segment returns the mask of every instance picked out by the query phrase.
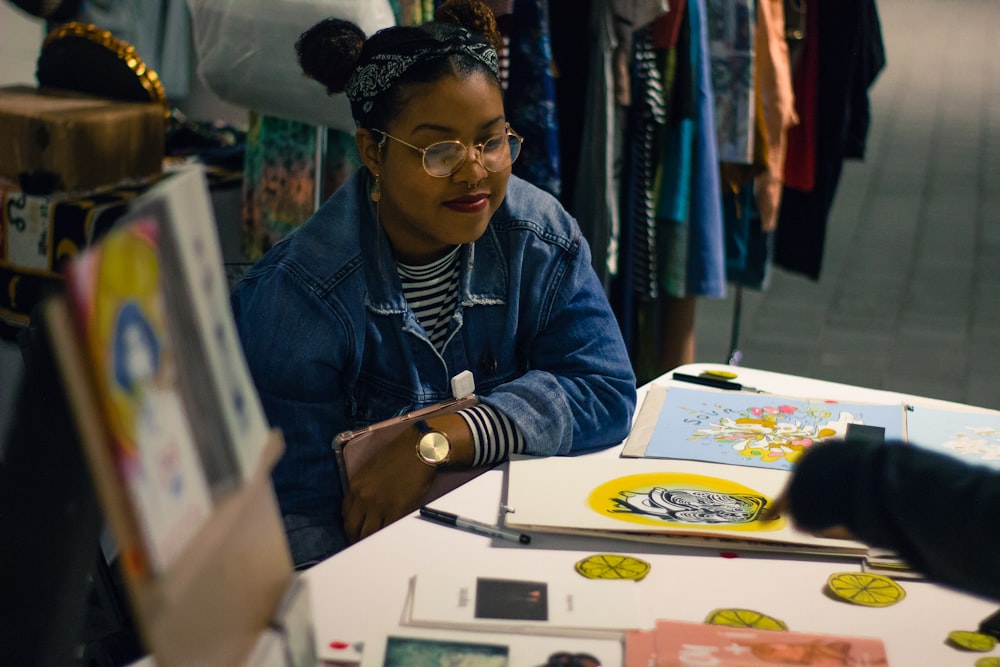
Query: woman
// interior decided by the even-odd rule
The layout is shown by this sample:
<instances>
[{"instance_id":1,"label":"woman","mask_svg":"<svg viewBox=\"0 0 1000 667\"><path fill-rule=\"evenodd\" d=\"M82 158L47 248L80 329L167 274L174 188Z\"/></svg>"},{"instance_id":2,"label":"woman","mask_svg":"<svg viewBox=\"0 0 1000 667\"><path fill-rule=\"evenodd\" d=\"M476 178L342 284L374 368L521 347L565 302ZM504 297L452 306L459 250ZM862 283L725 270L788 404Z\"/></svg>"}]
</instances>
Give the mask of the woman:
<instances>
[{"instance_id":1,"label":"woman","mask_svg":"<svg viewBox=\"0 0 1000 667\"><path fill-rule=\"evenodd\" d=\"M566 454L616 444L628 433L635 404L635 379L620 332L577 225L553 197L510 173L522 140L505 120L495 47L483 35L498 37L491 12L480 2L448 2L439 9L433 24L382 29L368 40L354 24L328 18L302 35L296 45L302 69L333 93L345 91L357 126L356 141L364 166L301 227L278 244L246 275L233 293L233 307L248 361L271 423L283 431L287 450L272 474L296 566L307 567L402 516L429 485L439 464L456 467L489 466L520 452L538 455ZM395 441L389 451L358 472L346 494L340 484L330 444L336 434L451 398L450 379L464 371L473 373L480 404L457 414L427 420L422 432L413 428ZM443 463L417 449L430 436L448 450Z\"/></svg>"}]
</instances>

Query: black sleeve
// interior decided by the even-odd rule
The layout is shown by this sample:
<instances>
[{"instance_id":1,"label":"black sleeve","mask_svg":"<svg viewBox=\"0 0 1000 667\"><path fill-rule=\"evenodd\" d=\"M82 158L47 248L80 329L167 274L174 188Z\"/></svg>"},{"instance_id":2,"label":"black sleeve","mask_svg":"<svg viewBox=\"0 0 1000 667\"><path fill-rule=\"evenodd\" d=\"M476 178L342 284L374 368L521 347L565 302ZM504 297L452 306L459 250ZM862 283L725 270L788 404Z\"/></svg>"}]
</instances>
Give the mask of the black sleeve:
<instances>
[{"instance_id":1,"label":"black sleeve","mask_svg":"<svg viewBox=\"0 0 1000 667\"><path fill-rule=\"evenodd\" d=\"M858 539L870 545L894 550L913 567L936 581L974 593L1000 599L1000 471L912 445L893 443L833 442L820 445L799 461L788 489L789 507L797 527L812 532L840 524L849 529Z\"/></svg>"}]
</instances>

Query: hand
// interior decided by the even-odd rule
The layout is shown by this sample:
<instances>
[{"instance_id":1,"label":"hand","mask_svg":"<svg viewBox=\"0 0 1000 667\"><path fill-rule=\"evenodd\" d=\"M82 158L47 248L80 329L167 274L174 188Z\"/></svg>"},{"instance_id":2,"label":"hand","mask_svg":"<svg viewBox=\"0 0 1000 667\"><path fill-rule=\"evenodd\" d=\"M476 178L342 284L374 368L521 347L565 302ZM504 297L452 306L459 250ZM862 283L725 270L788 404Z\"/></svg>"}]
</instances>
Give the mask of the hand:
<instances>
[{"instance_id":1,"label":"hand","mask_svg":"<svg viewBox=\"0 0 1000 667\"><path fill-rule=\"evenodd\" d=\"M760 521L773 521L785 516L798 529L820 537L838 539L856 540L855 536L844 526L837 525L818 530L806 530L798 525L791 510L787 489L765 507L760 517Z\"/></svg>"},{"instance_id":2,"label":"hand","mask_svg":"<svg viewBox=\"0 0 1000 667\"><path fill-rule=\"evenodd\" d=\"M434 478L436 470L420 461L416 454L416 446L421 434L414 428L408 428L374 457L366 462L351 479L350 487L345 493L342 512L346 534L353 541L360 540L412 511L422 495L426 492Z\"/></svg>"}]
</instances>

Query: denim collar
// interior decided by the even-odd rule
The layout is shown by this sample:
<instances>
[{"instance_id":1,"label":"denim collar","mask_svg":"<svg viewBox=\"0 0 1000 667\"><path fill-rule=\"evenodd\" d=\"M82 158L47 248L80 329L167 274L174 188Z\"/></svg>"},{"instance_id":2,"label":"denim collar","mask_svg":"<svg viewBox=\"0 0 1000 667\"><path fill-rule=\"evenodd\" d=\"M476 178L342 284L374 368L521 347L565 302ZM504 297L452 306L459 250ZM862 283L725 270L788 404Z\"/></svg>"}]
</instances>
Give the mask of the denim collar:
<instances>
[{"instance_id":1,"label":"denim collar","mask_svg":"<svg viewBox=\"0 0 1000 667\"><path fill-rule=\"evenodd\" d=\"M361 215L360 238L365 267L367 288L366 308L383 314L404 313L408 309L396 266L396 259L382 225L378 222L375 205L367 196L362 200L368 204L358 207ZM460 274L459 289L459 305L465 307L476 305L507 304L507 266L499 240L491 223L483 235L473 243L463 245L459 251ZM359 198L370 190L370 178L360 179L361 184Z\"/></svg>"}]
</instances>

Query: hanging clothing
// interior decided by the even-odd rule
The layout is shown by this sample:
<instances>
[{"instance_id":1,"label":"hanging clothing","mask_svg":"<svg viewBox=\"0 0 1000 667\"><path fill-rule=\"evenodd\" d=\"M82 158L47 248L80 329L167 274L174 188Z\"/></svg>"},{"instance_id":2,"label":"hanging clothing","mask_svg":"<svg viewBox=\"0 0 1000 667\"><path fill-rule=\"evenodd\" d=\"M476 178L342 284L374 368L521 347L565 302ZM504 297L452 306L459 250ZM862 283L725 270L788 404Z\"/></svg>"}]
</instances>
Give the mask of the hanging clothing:
<instances>
[{"instance_id":1,"label":"hanging clothing","mask_svg":"<svg viewBox=\"0 0 1000 667\"><path fill-rule=\"evenodd\" d=\"M653 29L654 43L663 53L662 71L666 90L667 120L663 133L660 162L656 179L657 205L657 248L661 287L668 294L678 297L686 296L688 247L688 233L694 141L695 99L690 22L687 15L686 2L674 2L669 14L657 21Z\"/></svg>"},{"instance_id":2,"label":"hanging clothing","mask_svg":"<svg viewBox=\"0 0 1000 667\"><path fill-rule=\"evenodd\" d=\"M559 163L564 167L560 172L561 187L560 200L579 221L582 211L570 205L574 202L578 172L577 165L581 166L582 140L586 124L591 122L590 113L600 114L599 122L604 120L603 106L591 109L591 93L604 88L602 71L595 69L595 59L602 59L606 48L605 39L599 32L600 26L594 26L594 12L604 12L606 2L595 0L548 0L550 23L550 40L553 56L554 86L559 142ZM584 232L590 242L591 237Z\"/></svg>"},{"instance_id":3,"label":"hanging clothing","mask_svg":"<svg viewBox=\"0 0 1000 667\"><path fill-rule=\"evenodd\" d=\"M766 170L755 178L754 187L762 231L771 232L776 228L784 180L785 164L789 130L798 123L792 79L790 55L786 38L784 0L758 0L757 29L755 37L757 88L765 128L766 152Z\"/></svg>"},{"instance_id":4,"label":"hanging clothing","mask_svg":"<svg viewBox=\"0 0 1000 667\"><path fill-rule=\"evenodd\" d=\"M256 261L274 244L303 223L315 211L317 198L322 202L344 183L362 164L353 135L334 129L324 128L298 121L268 115L251 110L243 161L243 198L241 244L242 257L248 261ZM322 142L322 161L316 160L317 142Z\"/></svg>"},{"instance_id":5,"label":"hanging clothing","mask_svg":"<svg viewBox=\"0 0 1000 667\"><path fill-rule=\"evenodd\" d=\"M798 47L799 52L793 78L793 91L796 113L800 123L789 130L785 169L785 186L805 192L811 192L814 186L817 139L820 35L818 31L819 19L818 0L813 0L808 7L812 7L814 11L806 11L806 32L812 37L802 40Z\"/></svg>"},{"instance_id":6,"label":"hanging clothing","mask_svg":"<svg viewBox=\"0 0 1000 667\"><path fill-rule=\"evenodd\" d=\"M807 20L806 55L808 59L810 41L817 52L816 83L818 87L817 102L814 182L811 191L792 187L791 163L786 164L786 181L775 239L774 264L816 280L820 276L828 216L837 187L844 159L863 159L870 120L869 89L887 62L875 0L809 0ZM792 132L789 136L789 157L791 153ZM799 107L800 119L806 122Z\"/></svg>"},{"instance_id":7,"label":"hanging clothing","mask_svg":"<svg viewBox=\"0 0 1000 667\"><path fill-rule=\"evenodd\" d=\"M564 39L565 43L571 43L588 52L583 82L567 76L567 66L561 67L557 87L559 94L560 130L563 164L567 165L564 176L563 202L578 221L584 236L591 246L594 267L607 291L612 278L617 272L620 225L618 197L619 175L617 167L620 157L620 111L613 94L615 83L612 58L618 42L610 9L605 2L590 2L587 29L583 34L590 39ZM553 1L552 7L560 5L571 13L577 11L578 0ZM558 21L560 33L565 27L565 11L561 8ZM563 56L557 62L567 62L570 49L562 48ZM578 53L575 62L583 62ZM582 114L578 100L583 100ZM574 129L579 132L574 140Z\"/></svg>"},{"instance_id":8,"label":"hanging clothing","mask_svg":"<svg viewBox=\"0 0 1000 667\"><path fill-rule=\"evenodd\" d=\"M635 338L633 333L637 300L656 298L655 211L653 193L653 177L656 168L658 128L665 122L662 82L656 63L656 55L652 47L651 30L646 28L633 34L630 76L632 99L626 114L620 199L621 225L620 235L619 272L612 285L611 302L626 342L634 356Z\"/></svg>"},{"instance_id":9,"label":"hanging clothing","mask_svg":"<svg viewBox=\"0 0 1000 667\"><path fill-rule=\"evenodd\" d=\"M754 86L753 103L756 108L753 125L751 159L750 164L722 163L723 209L726 225L726 273L730 284L762 290L766 285L772 258L773 232L777 224L782 192L788 129L797 123L790 61L784 26L784 0L760 0L755 17L753 66Z\"/></svg>"},{"instance_id":10,"label":"hanging clothing","mask_svg":"<svg viewBox=\"0 0 1000 667\"><path fill-rule=\"evenodd\" d=\"M691 96L690 117L684 117L667 128L659 192L658 213L660 220L658 234L661 286L675 297L700 296L725 297L726 284L722 205L713 93L710 71L706 0L689 0L685 6L689 75L685 80L679 60L674 92L684 93L683 81L689 81ZM670 259L682 256L686 257L682 273ZM683 98L674 95L671 100L672 109Z\"/></svg>"},{"instance_id":11,"label":"hanging clothing","mask_svg":"<svg viewBox=\"0 0 1000 667\"><path fill-rule=\"evenodd\" d=\"M750 164L753 156L753 129L755 120L754 55L755 10L753 0L707 0L707 7L711 20L707 22L711 76L714 94L715 127L720 161L742 164Z\"/></svg>"},{"instance_id":12,"label":"hanging clothing","mask_svg":"<svg viewBox=\"0 0 1000 667\"><path fill-rule=\"evenodd\" d=\"M547 3L543 0L515 0L514 9L509 18L510 59L508 88L505 97L507 120L525 139L520 155L513 168L513 173L556 196L561 196L558 126L555 98L555 87L552 66L553 59L548 26Z\"/></svg>"}]
</instances>

